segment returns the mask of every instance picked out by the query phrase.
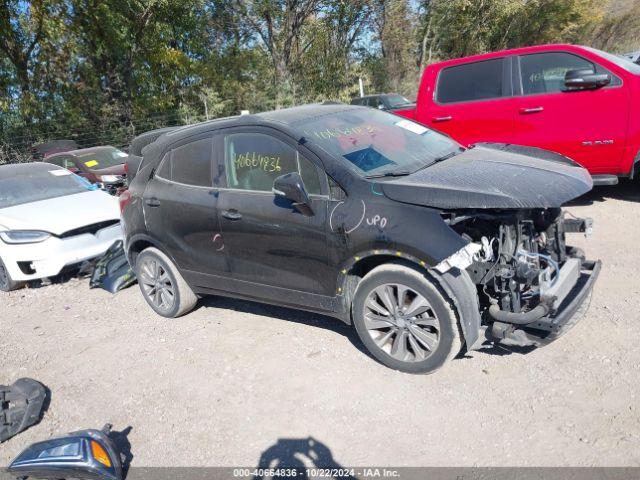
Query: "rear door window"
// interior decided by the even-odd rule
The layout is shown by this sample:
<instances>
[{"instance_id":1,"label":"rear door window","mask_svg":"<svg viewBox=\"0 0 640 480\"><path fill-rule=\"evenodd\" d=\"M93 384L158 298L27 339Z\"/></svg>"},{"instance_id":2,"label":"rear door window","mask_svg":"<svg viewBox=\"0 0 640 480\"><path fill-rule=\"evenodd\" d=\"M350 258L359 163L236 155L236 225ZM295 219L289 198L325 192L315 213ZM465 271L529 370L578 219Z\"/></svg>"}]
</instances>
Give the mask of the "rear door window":
<instances>
[{"instance_id":1,"label":"rear door window","mask_svg":"<svg viewBox=\"0 0 640 480\"><path fill-rule=\"evenodd\" d=\"M504 96L503 81L504 58L499 58L485 61L455 66L443 69L439 76L436 97L437 101L442 104L483 100L499 98Z\"/></svg>"},{"instance_id":2,"label":"rear door window","mask_svg":"<svg viewBox=\"0 0 640 480\"><path fill-rule=\"evenodd\" d=\"M258 191L272 191L274 180L281 175L297 171L301 176L308 194L321 194L321 189L318 170L314 164L304 157L294 148L282 141L269 135L257 133L238 133L225 136L225 152L227 183L229 188Z\"/></svg>"}]
</instances>

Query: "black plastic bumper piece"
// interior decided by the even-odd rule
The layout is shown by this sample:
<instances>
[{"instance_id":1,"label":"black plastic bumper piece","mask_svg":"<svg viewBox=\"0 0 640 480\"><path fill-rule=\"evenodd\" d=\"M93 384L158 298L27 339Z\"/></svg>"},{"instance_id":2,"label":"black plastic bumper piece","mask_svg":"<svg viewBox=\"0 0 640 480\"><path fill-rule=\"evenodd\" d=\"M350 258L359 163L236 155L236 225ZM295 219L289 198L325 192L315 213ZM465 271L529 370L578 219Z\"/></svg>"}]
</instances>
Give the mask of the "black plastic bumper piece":
<instances>
[{"instance_id":1,"label":"black plastic bumper piece","mask_svg":"<svg viewBox=\"0 0 640 480\"><path fill-rule=\"evenodd\" d=\"M581 274L575 285L555 312L542 318L519 329L505 330L499 341L508 345L516 345L525 346L530 345L543 346L553 342L568 331L583 318L589 306L589 301L592 291L601 269L602 261L583 261L581 267Z\"/></svg>"},{"instance_id":2,"label":"black plastic bumper piece","mask_svg":"<svg viewBox=\"0 0 640 480\"><path fill-rule=\"evenodd\" d=\"M40 383L35 380L27 378L22 378L13 383L11 386L0 385L0 443L8 439L40 421L41 416L47 395L47 389Z\"/></svg>"}]
</instances>

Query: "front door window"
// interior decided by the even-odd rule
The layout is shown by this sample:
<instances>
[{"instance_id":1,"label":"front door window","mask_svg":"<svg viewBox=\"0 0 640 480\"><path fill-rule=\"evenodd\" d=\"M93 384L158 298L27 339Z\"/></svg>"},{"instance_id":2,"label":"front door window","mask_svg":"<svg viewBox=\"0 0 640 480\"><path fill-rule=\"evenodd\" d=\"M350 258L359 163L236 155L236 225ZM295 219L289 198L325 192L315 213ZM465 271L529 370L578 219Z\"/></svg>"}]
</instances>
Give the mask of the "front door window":
<instances>
[{"instance_id":1,"label":"front door window","mask_svg":"<svg viewBox=\"0 0 640 480\"><path fill-rule=\"evenodd\" d=\"M225 155L228 187L235 189L271 192L274 181L279 176L293 172L299 173L309 194L320 194L320 183L316 167L308 160L301 156L297 150L276 138L263 134L238 133L229 135L225 139Z\"/></svg>"}]
</instances>

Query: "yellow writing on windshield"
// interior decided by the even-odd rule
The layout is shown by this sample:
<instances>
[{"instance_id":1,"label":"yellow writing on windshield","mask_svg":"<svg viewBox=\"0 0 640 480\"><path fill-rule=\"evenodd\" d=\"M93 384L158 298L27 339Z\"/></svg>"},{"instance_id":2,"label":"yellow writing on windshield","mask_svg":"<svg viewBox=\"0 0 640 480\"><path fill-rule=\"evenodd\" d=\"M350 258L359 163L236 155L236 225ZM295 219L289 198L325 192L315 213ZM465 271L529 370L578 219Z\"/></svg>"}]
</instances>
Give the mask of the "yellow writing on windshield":
<instances>
[{"instance_id":1,"label":"yellow writing on windshield","mask_svg":"<svg viewBox=\"0 0 640 480\"><path fill-rule=\"evenodd\" d=\"M96 160L91 160L84 162L85 166L86 166L90 168L98 165L100 163Z\"/></svg>"},{"instance_id":2,"label":"yellow writing on windshield","mask_svg":"<svg viewBox=\"0 0 640 480\"><path fill-rule=\"evenodd\" d=\"M324 139L339 138L374 134L382 130L377 126L369 124L370 125L364 125L346 128L328 128L323 130L310 132L305 131L305 134L309 136Z\"/></svg>"},{"instance_id":3,"label":"yellow writing on windshield","mask_svg":"<svg viewBox=\"0 0 640 480\"><path fill-rule=\"evenodd\" d=\"M260 169L270 173L273 172L280 172L282 168L280 164L281 161L280 156L274 156L266 155L255 152L247 152L247 153L235 155L234 162L237 171L238 170L246 168L255 169Z\"/></svg>"}]
</instances>

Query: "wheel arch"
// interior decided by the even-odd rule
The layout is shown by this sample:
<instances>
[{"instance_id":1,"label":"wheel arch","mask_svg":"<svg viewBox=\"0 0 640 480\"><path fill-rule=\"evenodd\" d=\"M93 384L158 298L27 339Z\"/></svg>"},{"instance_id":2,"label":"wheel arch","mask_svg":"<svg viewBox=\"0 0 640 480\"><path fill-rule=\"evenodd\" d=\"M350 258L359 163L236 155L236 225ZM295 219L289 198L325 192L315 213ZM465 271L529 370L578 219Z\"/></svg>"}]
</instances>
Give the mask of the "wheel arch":
<instances>
[{"instance_id":1,"label":"wheel arch","mask_svg":"<svg viewBox=\"0 0 640 480\"><path fill-rule=\"evenodd\" d=\"M129 264L134 268L137 256L145 249L149 247L155 247L169 257L172 262L177 265L174 258L164 246L162 243L151 237L145 234L138 234L130 238L127 243L126 253Z\"/></svg>"},{"instance_id":2,"label":"wheel arch","mask_svg":"<svg viewBox=\"0 0 640 480\"><path fill-rule=\"evenodd\" d=\"M425 261L405 252L394 250L372 250L354 256L346 262L339 271L337 294L341 297L346 314L344 320L352 325L352 303L356 289L361 279L368 273L375 268L386 263L397 263L413 269L424 275L438 288L445 298L449 299L462 331L463 340L468 350L477 349L481 341L481 318L479 308L479 300L476 287L469 276L465 271L454 268L443 274L436 271Z\"/></svg>"}]
</instances>

